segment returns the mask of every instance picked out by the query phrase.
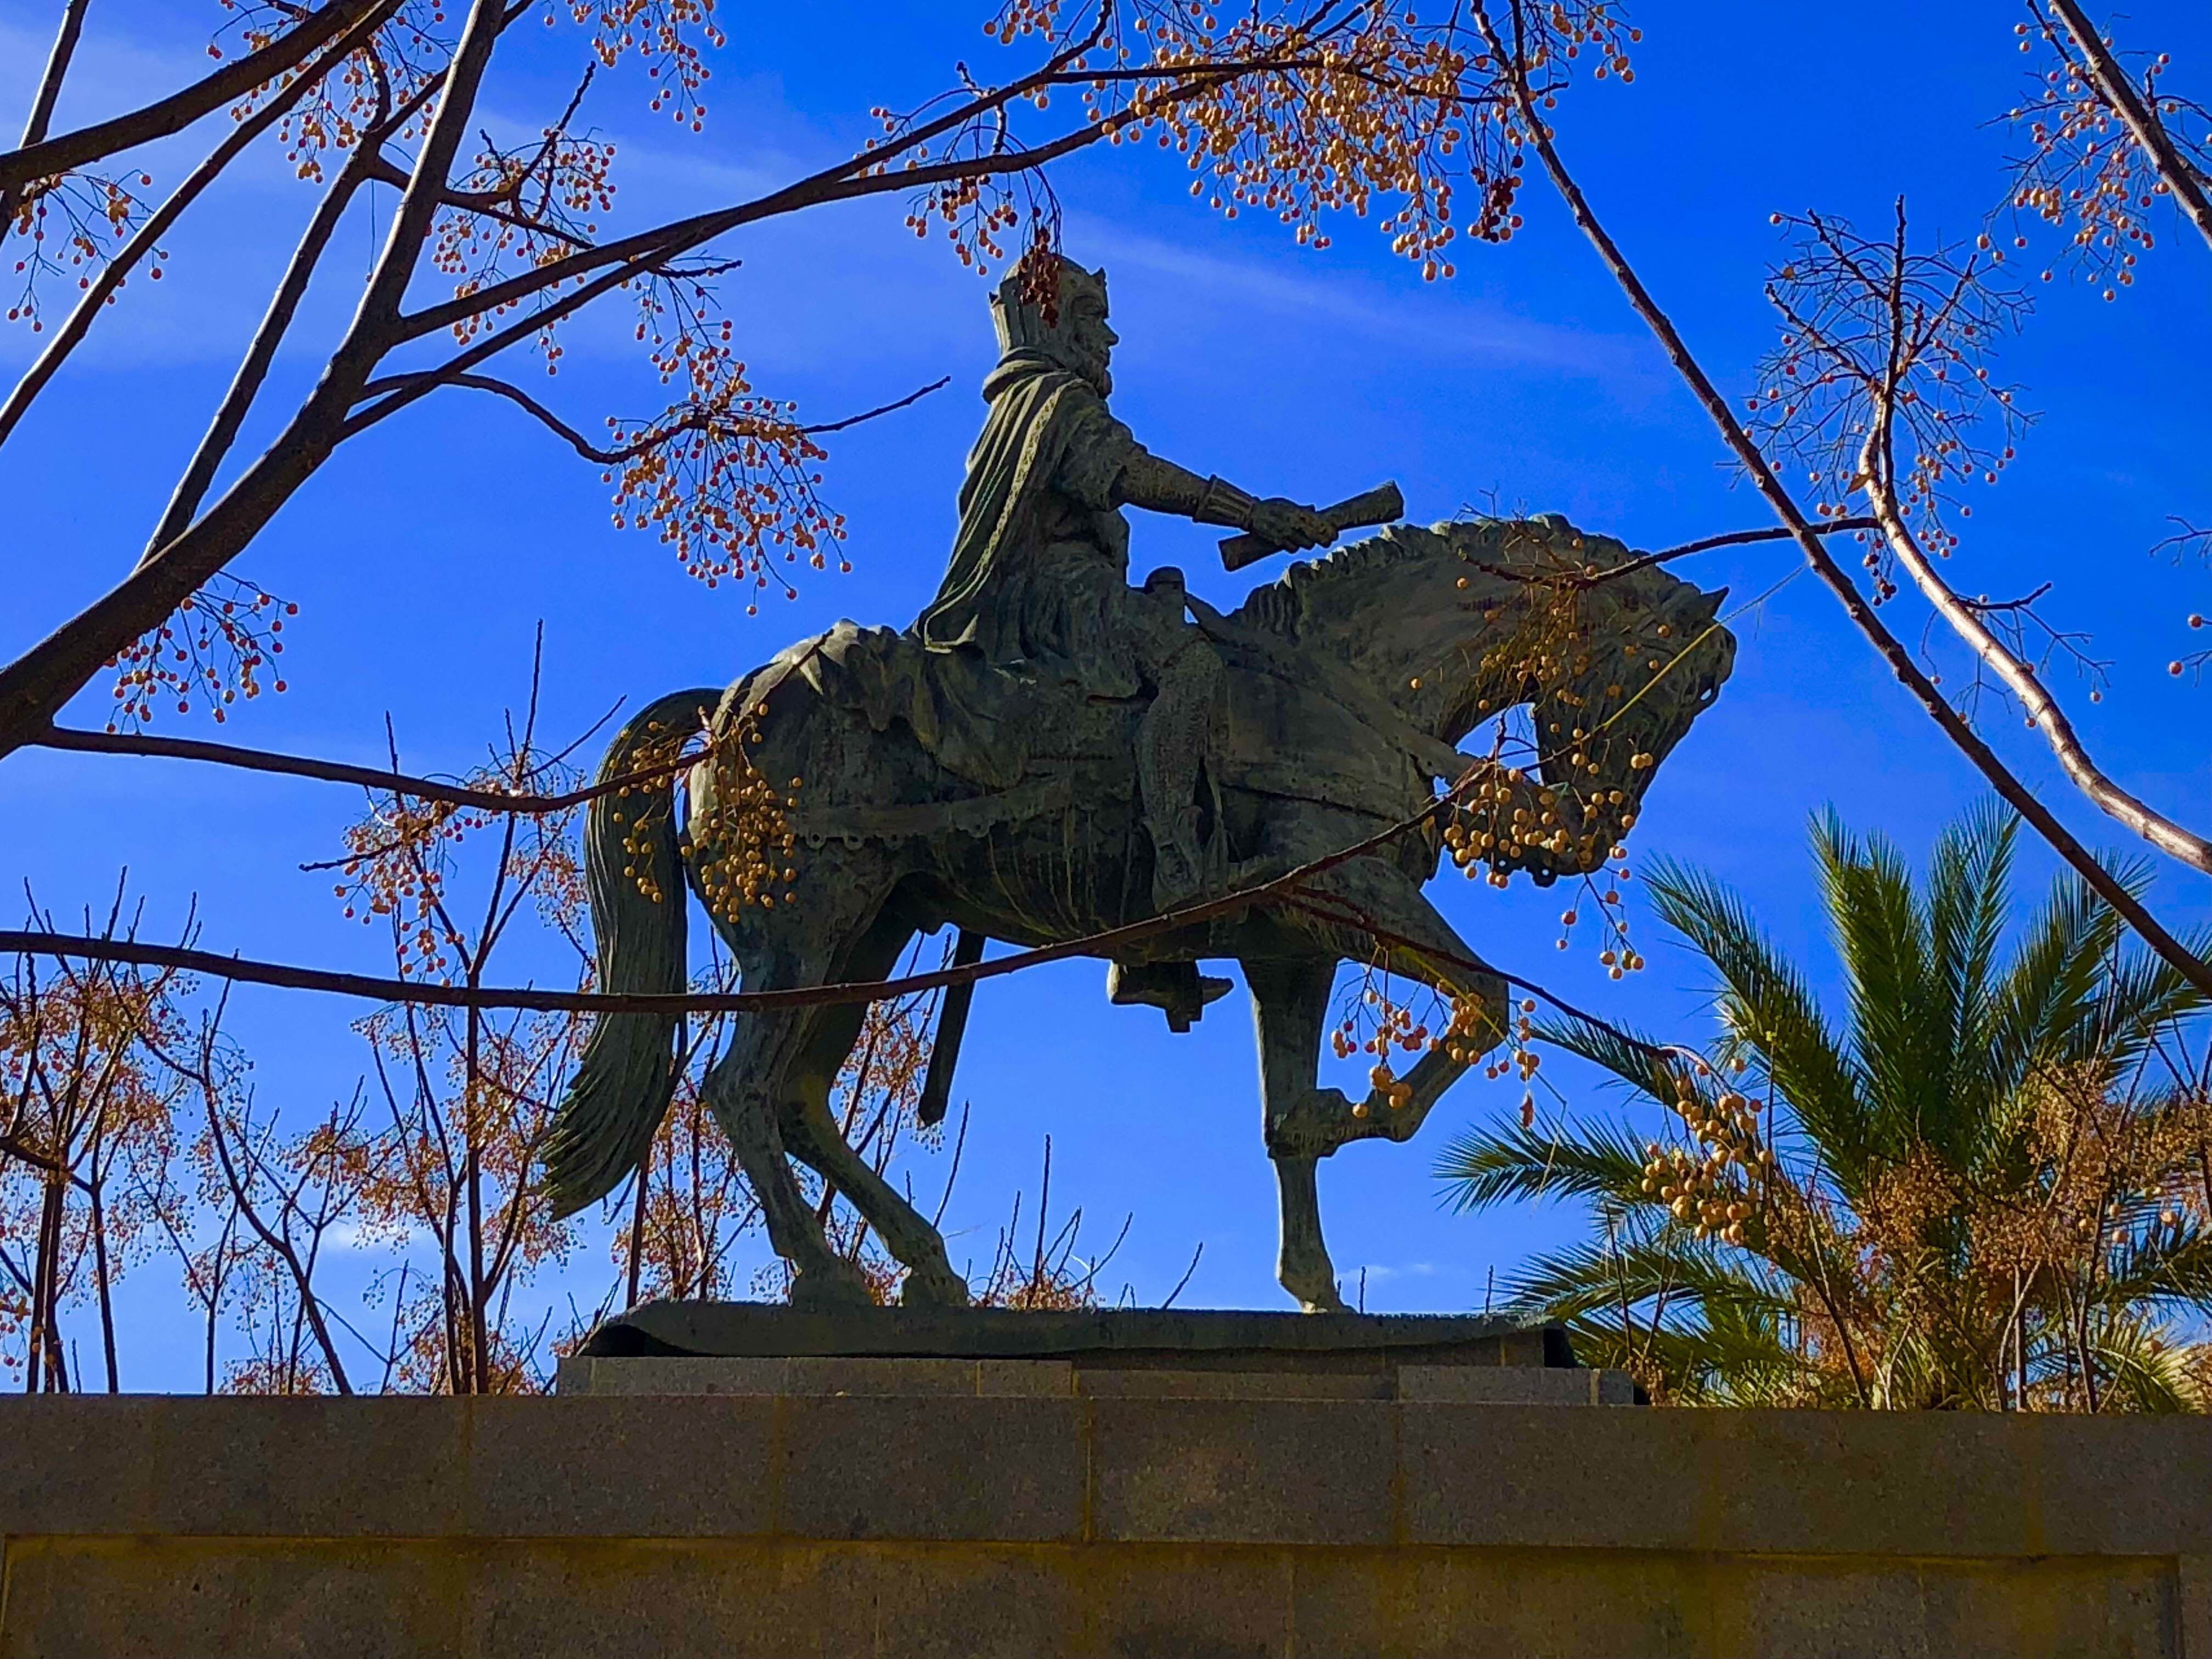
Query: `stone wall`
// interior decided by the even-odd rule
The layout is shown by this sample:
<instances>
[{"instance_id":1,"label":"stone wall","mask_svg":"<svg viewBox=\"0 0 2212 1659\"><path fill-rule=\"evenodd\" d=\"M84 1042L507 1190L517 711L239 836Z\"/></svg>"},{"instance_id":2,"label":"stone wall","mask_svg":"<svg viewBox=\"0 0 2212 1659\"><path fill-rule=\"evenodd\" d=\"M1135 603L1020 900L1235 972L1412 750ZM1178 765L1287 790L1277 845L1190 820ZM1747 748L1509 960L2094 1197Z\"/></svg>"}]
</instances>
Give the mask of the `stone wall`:
<instances>
[{"instance_id":1,"label":"stone wall","mask_svg":"<svg viewBox=\"0 0 2212 1659\"><path fill-rule=\"evenodd\" d=\"M1641 1656L2151 1656L2212 1659L2212 1421L1712 1412L1400 1401L945 1395L581 1396L495 1401L14 1398L0 1401L0 1655L6 1659L258 1659L258 1656L1110 1656L1641 1659Z\"/></svg>"}]
</instances>

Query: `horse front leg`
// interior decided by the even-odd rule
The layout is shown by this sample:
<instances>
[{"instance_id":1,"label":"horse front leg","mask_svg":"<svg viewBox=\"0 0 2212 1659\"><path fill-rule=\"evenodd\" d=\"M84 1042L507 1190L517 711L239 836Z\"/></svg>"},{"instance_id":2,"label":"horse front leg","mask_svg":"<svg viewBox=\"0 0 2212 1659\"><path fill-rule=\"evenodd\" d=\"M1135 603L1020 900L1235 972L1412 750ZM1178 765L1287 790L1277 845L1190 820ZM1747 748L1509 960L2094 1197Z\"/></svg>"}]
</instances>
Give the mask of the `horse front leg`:
<instances>
[{"instance_id":1,"label":"horse front leg","mask_svg":"<svg viewBox=\"0 0 2212 1659\"><path fill-rule=\"evenodd\" d=\"M1355 1139L1407 1140L1418 1131L1437 1102L1477 1059L1506 1036L1510 1014L1506 987L1426 899L1414 882L1380 860L1361 860L1326 872L1312 886L1310 903L1288 910L1284 918L1324 948L1432 988L1472 1012L1472 1027L1457 1038L1458 1059L1442 1045L1430 1048L1393 1087L1376 1086L1358 1108L1324 1115L1314 1127L1316 1149L1322 1157Z\"/></svg>"},{"instance_id":2,"label":"horse front leg","mask_svg":"<svg viewBox=\"0 0 2212 1659\"><path fill-rule=\"evenodd\" d=\"M1340 1091L1317 1088L1320 1047L1336 963L1334 957L1317 955L1288 959L1246 959L1243 964L1255 1008L1267 1149L1276 1168L1280 1207L1278 1281L1309 1312L1344 1310L1322 1230L1317 1196L1317 1160L1330 1150L1327 1126L1340 1118L1350 1121L1350 1103Z\"/></svg>"}]
</instances>

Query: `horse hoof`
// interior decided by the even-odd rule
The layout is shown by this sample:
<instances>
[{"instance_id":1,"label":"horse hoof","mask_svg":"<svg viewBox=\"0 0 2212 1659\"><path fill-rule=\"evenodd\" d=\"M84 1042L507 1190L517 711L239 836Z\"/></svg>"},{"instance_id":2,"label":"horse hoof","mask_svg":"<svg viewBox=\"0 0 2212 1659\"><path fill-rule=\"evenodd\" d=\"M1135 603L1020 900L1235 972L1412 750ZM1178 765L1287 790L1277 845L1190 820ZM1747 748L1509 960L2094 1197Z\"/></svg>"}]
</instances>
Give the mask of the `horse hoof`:
<instances>
[{"instance_id":1,"label":"horse hoof","mask_svg":"<svg viewBox=\"0 0 2212 1659\"><path fill-rule=\"evenodd\" d=\"M1279 1283L1297 1302L1302 1311L1308 1313L1331 1313L1349 1311L1339 1293L1333 1268L1325 1264L1317 1269L1285 1270L1279 1273Z\"/></svg>"},{"instance_id":2,"label":"horse hoof","mask_svg":"<svg viewBox=\"0 0 2212 1659\"><path fill-rule=\"evenodd\" d=\"M966 1282L947 1269L927 1272L920 1270L909 1272L902 1286L900 1297L902 1306L964 1308L970 1303L969 1291Z\"/></svg>"}]
</instances>

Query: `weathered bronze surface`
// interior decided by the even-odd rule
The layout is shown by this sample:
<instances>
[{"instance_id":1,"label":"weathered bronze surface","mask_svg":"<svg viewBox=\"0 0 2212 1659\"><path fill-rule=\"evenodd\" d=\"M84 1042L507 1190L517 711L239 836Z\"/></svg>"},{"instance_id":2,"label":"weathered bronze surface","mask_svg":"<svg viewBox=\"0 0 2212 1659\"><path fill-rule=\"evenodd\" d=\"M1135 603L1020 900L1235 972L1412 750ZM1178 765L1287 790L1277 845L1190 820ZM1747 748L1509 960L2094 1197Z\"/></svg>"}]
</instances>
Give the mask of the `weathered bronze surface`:
<instances>
[{"instance_id":1,"label":"weathered bronze surface","mask_svg":"<svg viewBox=\"0 0 2212 1659\"><path fill-rule=\"evenodd\" d=\"M667 790L604 797L591 809L589 876L603 985L612 991L680 993L686 983L684 886L702 897L751 991L882 978L917 933L946 927L1027 947L1081 940L1330 859L1417 817L1480 763L1455 746L1476 726L1525 709L1536 757L1481 772L1493 823L1525 808L1530 836L1486 853L1491 866L1547 881L1601 866L1665 757L1728 677L1735 648L1711 595L1557 516L1402 526L1288 571L1225 615L1187 593L1176 570L1127 583L1129 504L1227 526L1279 550L1328 544L1352 519L1249 493L1152 456L1107 410L1111 345L1103 276L1065 265L1051 305L1017 278L994 301L1004 356L983 388L991 409L961 489L961 525L939 595L905 632L841 623L727 688L681 691L644 709L611 748L600 775L621 776L684 732L708 731L708 757L690 769L682 825ZM1257 1017L1266 1143L1281 1191L1280 1282L1305 1310L1341 1310L1315 1195L1316 1163L1355 1139L1411 1138L1443 1091L1509 1029L1505 985L1422 895L1442 850L1436 817L1261 902L1108 951L1114 999L1158 1005L1180 1030L1228 984L1195 971L1209 957L1239 962ZM763 1205L771 1244L794 1267L793 1304L829 1307L864 1298L856 1274L830 1249L785 1160L799 1157L851 1200L904 1265L908 1303L965 1302L938 1232L846 1146L827 1111L827 1091L855 1040L862 1011L845 1005L743 1015L705 1087ZM599 1021L545 1152L549 1188L565 1209L611 1192L639 1163L669 1099L674 1018L624 1014ZM1457 1055L1433 1048L1391 1089L1355 1103L1316 1077L1334 975L1350 958L1454 998L1472 1023ZM759 855L758 829L727 804L789 781L791 854L769 847L769 902L732 904L725 872Z\"/></svg>"}]
</instances>

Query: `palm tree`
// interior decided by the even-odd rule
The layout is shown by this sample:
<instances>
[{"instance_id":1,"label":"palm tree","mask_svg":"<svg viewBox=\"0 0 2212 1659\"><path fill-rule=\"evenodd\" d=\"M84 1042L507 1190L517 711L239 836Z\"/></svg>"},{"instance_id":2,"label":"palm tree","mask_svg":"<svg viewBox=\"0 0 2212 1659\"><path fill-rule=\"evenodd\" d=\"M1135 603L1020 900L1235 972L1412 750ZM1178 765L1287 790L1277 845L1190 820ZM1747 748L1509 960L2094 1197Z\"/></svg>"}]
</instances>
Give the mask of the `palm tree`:
<instances>
[{"instance_id":1,"label":"palm tree","mask_svg":"<svg viewBox=\"0 0 2212 1659\"><path fill-rule=\"evenodd\" d=\"M2203 999L2161 961L2124 948L2121 924L2075 878L2063 878L2016 940L2006 940L2015 821L1992 805L1946 831L1918 887L1893 844L1854 837L1830 813L1813 830L1822 895L1843 970L1848 1006L1838 1027L1731 891L1696 869L1663 863L1649 883L1657 915L1711 967L1719 1036L1702 1052L1584 1020L1540 1029L1540 1036L1606 1068L1640 1097L1626 1113L1544 1123L1494 1122L1456 1140L1438 1169L1461 1207L1542 1197L1579 1199L1592 1206L1590 1239L1532 1262L1510 1286L1520 1310L1567 1319L1587 1357L1634 1371L1656 1396L1680 1401L2031 1409L2181 1409L2212 1401L2212 1364L2187 1334L2212 1302L2212 1099L2185 1042ZM1663 1128L1648 1138L1631 1127L1652 1111Z\"/></svg>"}]
</instances>

